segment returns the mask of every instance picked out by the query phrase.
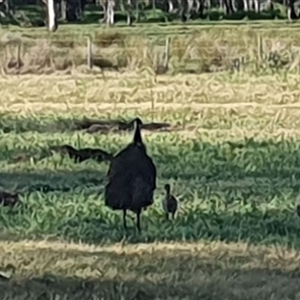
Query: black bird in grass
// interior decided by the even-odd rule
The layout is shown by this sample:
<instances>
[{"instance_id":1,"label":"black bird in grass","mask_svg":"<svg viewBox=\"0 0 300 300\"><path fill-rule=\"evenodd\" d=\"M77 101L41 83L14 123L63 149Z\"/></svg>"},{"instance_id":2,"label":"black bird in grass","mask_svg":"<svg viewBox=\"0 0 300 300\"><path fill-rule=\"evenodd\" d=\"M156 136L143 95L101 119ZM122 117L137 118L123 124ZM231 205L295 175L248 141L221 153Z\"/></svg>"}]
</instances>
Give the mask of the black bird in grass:
<instances>
[{"instance_id":1,"label":"black bird in grass","mask_svg":"<svg viewBox=\"0 0 300 300\"><path fill-rule=\"evenodd\" d=\"M127 209L135 213L137 218L137 227L139 231L141 230L140 225L140 217L142 210L153 204L153 195L156 188L156 179L157 173L156 168L151 158L147 153L146 147L143 143L140 129L142 125L142 121L138 117L134 121L134 135L132 143L131 143L117 154L112 160L108 172L108 182L105 188L105 205L114 210L123 210L123 221L125 229L127 229L126 217Z\"/></svg>"},{"instance_id":2,"label":"black bird in grass","mask_svg":"<svg viewBox=\"0 0 300 300\"><path fill-rule=\"evenodd\" d=\"M19 199L19 195L16 193L8 193L10 192L1 191L0 194L0 205L5 206L13 207L18 203Z\"/></svg>"},{"instance_id":3,"label":"black bird in grass","mask_svg":"<svg viewBox=\"0 0 300 300\"><path fill-rule=\"evenodd\" d=\"M56 146L51 148L52 151L57 151L59 152L68 154L68 156L76 162L80 163L86 160L91 159L98 161L98 162L109 161L112 159L113 155L101 149L86 148L80 149L76 149L73 147L69 145L63 145L61 146Z\"/></svg>"},{"instance_id":4,"label":"black bird in grass","mask_svg":"<svg viewBox=\"0 0 300 300\"><path fill-rule=\"evenodd\" d=\"M175 216L178 206L178 202L176 198L170 193L170 184L166 184L164 187L166 192L165 198L163 200L163 208L166 214L166 218L168 221L169 217L170 212L173 220L175 217Z\"/></svg>"}]
</instances>

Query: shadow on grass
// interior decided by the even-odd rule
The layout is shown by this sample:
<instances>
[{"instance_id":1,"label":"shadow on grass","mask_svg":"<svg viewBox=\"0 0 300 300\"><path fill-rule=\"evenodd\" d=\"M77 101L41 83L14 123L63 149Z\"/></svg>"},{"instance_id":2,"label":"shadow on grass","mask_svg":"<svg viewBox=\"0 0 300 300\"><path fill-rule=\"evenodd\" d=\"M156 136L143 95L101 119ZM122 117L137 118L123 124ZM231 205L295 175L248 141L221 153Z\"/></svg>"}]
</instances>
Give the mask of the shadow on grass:
<instances>
[{"instance_id":1,"label":"shadow on grass","mask_svg":"<svg viewBox=\"0 0 300 300\"><path fill-rule=\"evenodd\" d=\"M174 179L188 185L197 190L210 183L228 182L222 186L215 186L214 190L234 189L246 193L250 192L256 194L260 193L267 197L281 192L277 189L288 189L294 193L299 192L300 188L300 142L288 139L278 142L272 140L258 141L246 139L242 142L223 141L217 144L196 140L190 141L187 150L184 144L180 147L174 148L174 145L156 142L153 146L153 152L152 156L162 180ZM63 171L45 170L39 173L16 172L12 173L0 172L0 185L10 187L16 185L31 192L36 190L45 192L62 191L69 191L73 188L84 188L88 185L96 185L103 186L108 167L107 163L95 164L91 166L84 163L80 167L81 171ZM0 160L7 162L14 161L16 156L23 154L14 149L7 149L7 145L3 143L0 149ZM40 145L33 145L29 152L40 151L36 153L35 164L46 158L45 149L37 149ZM108 144L104 149L110 153L116 154L122 145ZM245 184L240 184L242 180L251 182L248 186L248 192L245 189ZM23 163L30 163L30 157L25 157ZM232 187L239 182L240 186ZM68 163L66 167L73 167ZM42 157L39 161L39 152Z\"/></svg>"},{"instance_id":2,"label":"shadow on grass","mask_svg":"<svg viewBox=\"0 0 300 300\"><path fill-rule=\"evenodd\" d=\"M299 292L298 283L297 279L290 278L288 275L279 275L274 272L260 272L259 270L240 275L232 272L224 272L223 276L220 274L214 278L198 279L196 283L154 283L139 283L135 280L101 280L97 279L93 280L80 280L55 277L49 278L42 278L27 280L20 283L0 284L1 289L4 299L50 299L58 298L74 300L97 299L132 299L139 300L162 299L190 299L196 300L200 299L207 300L213 299L252 300L254 291L260 300L279 299L293 299ZM235 283L235 280L241 280L239 284Z\"/></svg>"},{"instance_id":3,"label":"shadow on grass","mask_svg":"<svg viewBox=\"0 0 300 300\"><path fill-rule=\"evenodd\" d=\"M58 253L36 250L28 253L28 260L33 259L36 263L35 267L42 276L36 276L30 273L30 278L23 276L17 277L11 281L0 282L0 287L3 299L56 299L76 299L80 300L89 299L133 299L137 300L158 299L224 299L243 300L253 299L270 300L294 299L300 291L298 282L299 278L299 268L288 271L282 270L277 265L273 268L262 261L261 267L251 267L251 263L259 258L255 255L251 258L248 253L237 255L230 253L218 259L212 255L207 254L206 258L186 252L156 253L116 254L112 252L89 253L90 259L85 253L68 253L64 250L66 261L62 261L62 252ZM65 275L57 275L54 264L60 260L60 265L55 265L59 269L58 273L73 274L72 278ZM39 261L38 257L43 257L45 266L38 265ZM49 269L49 260L53 261L52 273Z\"/></svg>"},{"instance_id":4,"label":"shadow on grass","mask_svg":"<svg viewBox=\"0 0 300 300\"><path fill-rule=\"evenodd\" d=\"M32 173L14 172L10 173L0 172L0 186L1 186L7 189L12 189L19 191L27 193L40 192L44 194L56 192L70 192L76 189L80 188L83 190L93 186L99 186L102 190L105 183L106 177L106 172L85 170L81 170L79 171L55 171Z\"/></svg>"},{"instance_id":5,"label":"shadow on grass","mask_svg":"<svg viewBox=\"0 0 300 300\"><path fill-rule=\"evenodd\" d=\"M189 164L185 163L182 172L178 171L178 166L171 162L170 164L165 160L159 157L156 161L162 160L161 163L155 163L160 174L157 180L157 188L156 192L162 192L162 188L165 183L170 180L176 180L179 187L184 189L184 194L197 192L199 198L217 196L219 199L222 195L227 203L231 203L233 200L245 198L244 204L249 199L256 197L265 198L260 200L268 201L276 197L282 197L285 192L290 196L297 196L300 190L300 169L281 170L279 165L273 165L277 170L268 170L268 166L263 166L262 170L249 171L237 166L233 162L225 168L219 168L219 162L212 160L210 166L204 170L199 165L199 171L195 169L196 162ZM82 192L87 192L90 187L97 187L101 193L107 180L107 173L109 165L107 162L98 163L94 162L91 169L89 169L89 161L81 163L80 169L67 171L58 171L46 169L38 172L0 172L0 186L5 189L13 190L17 192L27 193L40 192L44 194L56 192L71 192L75 190ZM66 164L68 168L71 166ZM99 166L99 170L95 169Z\"/></svg>"},{"instance_id":6,"label":"shadow on grass","mask_svg":"<svg viewBox=\"0 0 300 300\"><path fill-rule=\"evenodd\" d=\"M35 119L21 118L12 116L2 113L0 115L1 119L0 124L0 129L5 133L14 132L18 134L32 131L36 133L58 133L78 131L79 132L85 130L90 133L97 133L108 134L112 130L115 132L125 132L133 130L133 119L124 118L120 116L110 120L108 117L90 118L85 117L83 118L65 118L61 117L55 120L52 119L46 116ZM170 123L160 122L147 122L144 120L143 128L149 131L167 130L172 127Z\"/></svg>"},{"instance_id":7,"label":"shadow on grass","mask_svg":"<svg viewBox=\"0 0 300 300\"><path fill-rule=\"evenodd\" d=\"M141 221L142 233L138 234L135 224L135 219L131 220L128 218L128 231L123 229L122 215L121 211L113 211L103 205L103 188L98 190L92 187L84 194L74 189L75 179L68 184L73 185L64 195L60 190L57 194L44 192L23 199L19 206L12 209L0 208L0 223L2 239L7 239L7 234L13 239L27 238L31 239L48 237L59 238L69 241L82 241L88 243L119 242L125 239L128 243L133 243L161 241L196 241L202 239L210 241L218 241L249 242L257 244L281 244L295 247L300 249L299 233L300 229L300 222L296 215L295 208L284 199L279 199L279 195L275 195L280 202L275 205L267 202L262 196L256 198L246 199L226 198L226 193L222 194L219 201L209 197L182 202L176 221L166 221L161 207L155 205L143 212ZM64 178L68 178L67 173ZM255 186L253 190L259 188ZM216 192L221 194L221 190Z\"/></svg>"},{"instance_id":8,"label":"shadow on grass","mask_svg":"<svg viewBox=\"0 0 300 300\"><path fill-rule=\"evenodd\" d=\"M125 239L128 243L151 243L157 241L195 241L203 239L210 241L241 242L250 242L257 245L262 244L268 245L275 244L280 244L292 247L300 248L299 236L300 222L297 218L295 211L287 211L283 212L277 209L263 211L258 209L244 210L242 204L238 209L225 212L219 211L216 209L208 212L194 209L187 209L179 215L175 221L166 221L164 215L156 211L151 212L151 207L148 214L142 214L141 227L142 225L142 233L138 234L135 224L135 219L131 220L128 218L128 227L127 232L123 227L122 216L121 212L115 212L113 217L108 218L108 215L99 215L99 217L77 217L67 221L62 221L57 227L57 236L67 240L82 241L88 243L115 242L119 242Z\"/></svg>"}]
</instances>

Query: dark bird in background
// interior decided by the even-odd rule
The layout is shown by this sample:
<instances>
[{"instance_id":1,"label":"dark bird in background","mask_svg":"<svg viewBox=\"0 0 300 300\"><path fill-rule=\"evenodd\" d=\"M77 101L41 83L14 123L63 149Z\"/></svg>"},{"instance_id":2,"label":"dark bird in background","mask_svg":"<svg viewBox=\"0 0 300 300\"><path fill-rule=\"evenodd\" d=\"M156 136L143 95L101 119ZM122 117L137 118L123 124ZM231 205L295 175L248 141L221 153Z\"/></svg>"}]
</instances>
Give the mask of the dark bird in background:
<instances>
[{"instance_id":1,"label":"dark bird in background","mask_svg":"<svg viewBox=\"0 0 300 300\"><path fill-rule=\"evenodd\" d=\"M5 206L13 207L18 203L19 199L19 195L15 193L10 193L2 191L0 191L0 205Z\"/></svg>"},{"instance_id":2,"label":"dark bird in background","mask_svg":"<svg viewBox=\"0 0 300 300\"><path fill-rule=\"evenodd\" d=\"M137 218L137 228L140 233L140 217L142 210L153 204L153 195L156 188L156 179L157 173L156 168L151 158L147 153L146 147L143 143L140 129L142 125L142 121L137 117L134 121L134 135L132 143L131 143L117 154L112 160L108 172L108 182L105 188L105 205L114 210L123 210L123 218L124 228L127 229L126 218L127 209L135 213Z\"/></svg>"},{"instance_id":3,"label":"dark bird in background","mask_svg":"<svg viewBox=\"0 0 300 300\"><path fill-rule=\"evenodd\" d=\"M296 209L298 217L300 217L300 204L296 206L298 207Z\"/></svg>"},{"instance_id":4,"label":"dark bird in background","mask_svg":"<svg viewBox=\"0 0 300 300\"><path fill-rule=\"evenodd\" d=\"M111 131L119 132L126 131L132 131L134 126L134 120L130 121L120 120L99 120L84 118L83 120L79 120L75 121L75 130L86 130L90 133L101 132L107 134ZM171 128L171 124L167 123L156 123L150 122L152 123L143 123L141 128L153 131L162 130L166 130Z\"/></svg>"},{"instance_id":5,"label":"dark bird in background","mask_svg":"<svg viewBox=\"0 0 300 300\"><path fill-rule=\"evenodd\" d=\"M168 221L169 217L170 212L173 220L175 217L175 216L178 206L178 202L176 198L170 193L170 184L166 184L164 187L166 192L165 198L163 200L163 208L166 214L166 218Z\"/></svg>"},{"instance_id":6,"label":"dark bird in background","mask_svg":"<svg viewBox=\"0 0 300 300\"><path fill-rule=\"evenodd\" d=\"M82 162L86 160L91 159L98 161L98 162L109 161L113 158L113 155L105 151L100 149L86 148L80 149L76 149L73 147L69 145L64 145L60 146L56 146L51 148L52 151L61 152L59 153L66 154L72 159L76 162Z\"/></svg>"}]
</instances>

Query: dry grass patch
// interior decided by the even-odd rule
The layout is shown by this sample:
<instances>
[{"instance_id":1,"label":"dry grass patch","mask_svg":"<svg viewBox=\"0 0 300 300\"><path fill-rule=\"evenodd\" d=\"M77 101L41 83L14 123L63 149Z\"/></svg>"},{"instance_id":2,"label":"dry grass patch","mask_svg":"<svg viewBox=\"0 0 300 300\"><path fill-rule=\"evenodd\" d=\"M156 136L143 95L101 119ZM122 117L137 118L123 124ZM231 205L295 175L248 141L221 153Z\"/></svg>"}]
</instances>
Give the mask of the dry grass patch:
<instances>
[{"instance_id":1,"label":"dry grass patch","mask_svg":"<svg viewBox=\"0 0 300 300\"><path fill-rule=\"evenodd\" d=\"M22 127L36 128L47 119L51 128L54 123L61 123L64 129L74 129L75 119L79 120L85 117L96 119L124 119L128 121L138 115L148 122L169 122L174 130L188 130L232 130L236 134L243 129L253 132L267 132L273 135L283 131L293 135L297 133L299 125L298 111L300 107L298 103L299 93L297 82L297 76L291 74L286 77L275 76L263 76L259 77L243 75L239 77L231 77L220 75L204 74L200 76L187 75L175 76L152 77L143 73L118 74L112 72L110 77L104 78L100 76L83 75L76 72L71 76L67 75L61 76L24 76L20 77L6 76L0 79L0 86L3 97L0 112L3 116L3 127L12 126L7 123L15 124L23 119Z\"/></svg>"},{"instance_id":2,"label":"dry grass patch","mask_svg":"<svg viewBox=\"0 0 300 300\"><path fill-rule=\"evenodd\" d=\"M97 104L99 109L110 109L113 104L122 108L131 106L150 107L152 103L161 107L170 105L175 108L179 106L187 106L195 108L206 108L219 106L229 108L234 108L244 106L257 107L261 104L274 108L278 106L296 108L299 96L299 92L297 83L298 75L276 76L250 76L245 74L238 77L232 77L224 75L205 75L197 76L191 75L155 77L140 73L126 73L107 77L75 74L71 76L25 76L19 77L9 76L0 78L0 87L5 100L3 105L23 105L40 110L42 106L51 106L55 111L63 105L71 105L76 111L76 106L81 110L84 105L93 110Z\"/></svg>"},{"instance_id":3,"label":"dry grass patch","mask_svg":"<svg viewBox=\"0 0 300 300\"><path fill-rule=\"evenodd\" d=\"M98 74L102 70L108 69L122 71L136 70L146 68L150 68L154 70L163 63L165 36L172 35L172 32L159 35L148 34L152 29L141 31L135 34L121 33L121 29L114 31L96 31L93 27L90 32L81 33L75 36L71 31L62 30L50 38L46 36L41 36L38 32L30 34L23 31L16 33L6 33L2 34L0 53L2 58L0 64L5 73L14 74L37 74L59 72L71 72L75 68L80 68L81 72L89 72L86 68L81 66L86 65L87 35L92 36L95 70ZM250 26L232 27L225 28L193 27L197 29L185 35L177 35L172 37L170 48L169 71L174 74L181 73L204 73L228 71L232 69L233 60L237 60L244 63L242 68L251 72L257 70L268 71L287 70L291 72L298 72L300 59L299 52L299 33L287 27L279 30L266 27L259 30ZM20 43L22 46L19 60L16 48Z\"/></svg>"}]
</instances>

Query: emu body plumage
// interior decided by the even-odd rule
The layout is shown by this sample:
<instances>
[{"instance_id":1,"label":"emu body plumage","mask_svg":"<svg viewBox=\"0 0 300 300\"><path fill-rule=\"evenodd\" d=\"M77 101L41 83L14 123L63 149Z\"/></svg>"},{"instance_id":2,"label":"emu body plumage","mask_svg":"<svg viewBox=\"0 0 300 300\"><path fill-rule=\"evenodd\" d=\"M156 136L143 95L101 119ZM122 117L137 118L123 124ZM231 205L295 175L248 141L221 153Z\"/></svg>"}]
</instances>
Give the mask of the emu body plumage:
<instances>
[{"instance_id":1,"label":"emu body plumage","mask_svg":"<svg viewBox=\"0 0 300 300\"><path fill-rule=\"evenodd\" d=\"M123 217L124 227L127 228L126 221L126 213L128 209L137 215L137 227L140 232L140 216L142 209L147 207L153 204L153 195L156 188L156 168L151 158L147 153L146 148L142 141L140 130L141 120L137 118L135 121L135 131L133 141L132 143L118 153L112 160L108 172L108 182L105 188L105 204L113 210L123 210Z\"/></svg>"}]
</instances>

